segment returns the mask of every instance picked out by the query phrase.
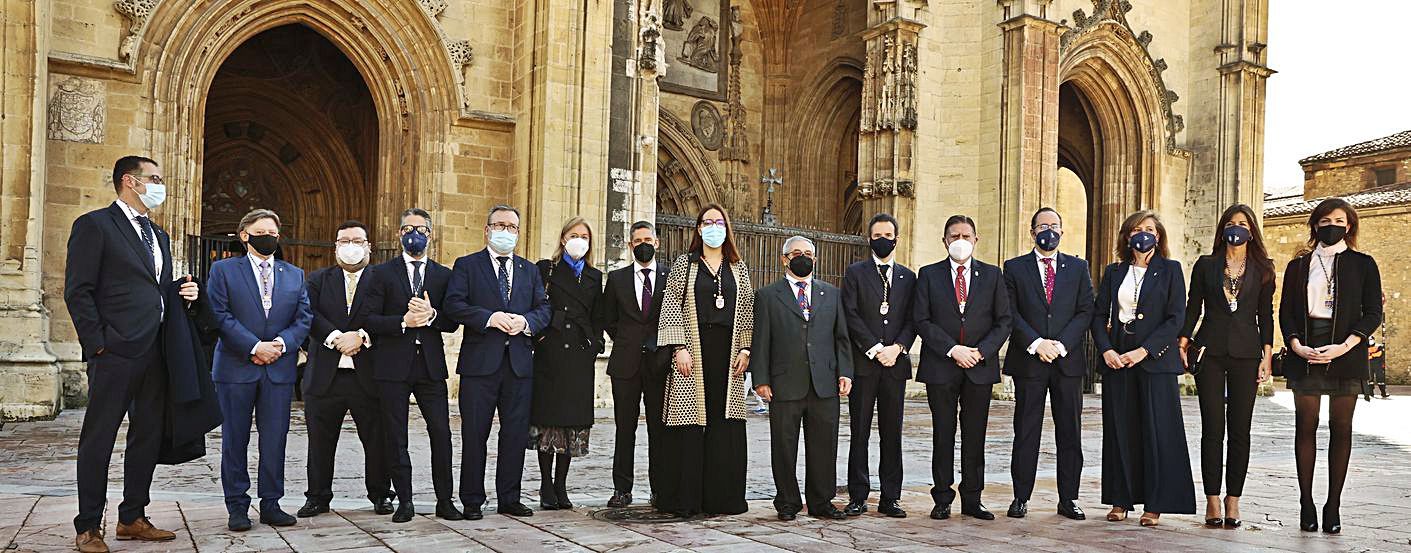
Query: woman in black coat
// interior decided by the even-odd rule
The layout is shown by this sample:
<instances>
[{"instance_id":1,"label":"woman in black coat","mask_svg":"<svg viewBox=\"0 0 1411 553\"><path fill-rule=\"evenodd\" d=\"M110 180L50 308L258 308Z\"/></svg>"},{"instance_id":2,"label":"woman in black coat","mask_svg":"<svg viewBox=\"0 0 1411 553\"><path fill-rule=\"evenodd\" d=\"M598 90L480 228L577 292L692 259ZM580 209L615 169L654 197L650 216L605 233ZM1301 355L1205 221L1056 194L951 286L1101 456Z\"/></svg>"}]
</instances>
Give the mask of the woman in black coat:
<instances>
[{"instance_id":1,"label":"woman in black coat","mask_svg":"<svg viewBox=\"0 0 1411 553\"><path fill-rule=\"evenodd\" d=\"M1180 340L1182 361L1196 375L1202 423L1201 454L1202 479L1207 500L1205 523L1211 527L1240 527L1239 502L1248 468L1252 414L1259 384L1270 379L1272 354L1274 273L1254 211L1248 205L1236 204L1226 210L1217 225L1212 254L1198 258L1192 271L1184 325ZM1222 468L1227 492L1221 512ZM1229 443L1224 443L1228 424ZM1228 461L1223 452L1228 446ZM1195 326L1201 322L1198 334Z\"/></svg>"},{"instance_id":2,"label":"woman in black coat","mask_svg":"<svg viewBox=\"0 0 1411 553\"><path fill-rule=\"evenodd\" d=\"M1328 498L1323 509L1323 532L1340 533L1340 498L1350 458L1353 415L1358 395L1369 374L1367 339L1382 322L1382 293L1379 269L1373 257L1355 250L1359 227L1357 213L1344 199L1330 198L1317 205L1308 218L1310 236L1305 252L1291 261L1286 268L1279 318L1285 342L1292 353L1284 361L1284 371L1294 395L1296 418L1295 451L1300 493L1302 531L1318 530L1317 510L1312 497L1312 481L1316 455L1316 439L1322 396L1329 396L1330 427Z\"/></svg>"},{"instance_id":3,"label":"woman in black coat","mask_svg":"<svg viewBox=\"0 0 1411 553\"><path fill-rule=\"evenodd\" d=\"M1169 259L1166 230L1155 213L1146 210L1129 216L1118 231L1117 254L1121 261L1108 266L1097 289L1092 332L1096 349L1101 352L1104 365L1102 376L1103 441L1102 458L1102 502L1113 506L1106 519L1115 522L1125 520L1135 504L1144 504L1141 526L1157 526L1161 513L1194 514L1195 508L1194 487L1182 417L1178 377L1183 371L1176 342L1183 323L1185 288L1180 262Z\"/></svg>"},{"instance_id":4,"label":"woman in black coat","mask_svg":"<svg viewBox=\"0 0 1411 553\"><path fill-rule=\"evenodd\" d=\"M589 436L594 417L593 407L596 356L604 349L603 332L596 322L595 314L602 291L602 272L588 264L591 254L591 229L584 219L575 217L567 222L561 231L560 244L553 258L539 261L537 266L544 280L553 315L550 325L539 336L535 344L533 390L531 408L529 449L537 451L541 474L540 502L542 510L572 509L566 490L566 479L571 458L588 454Z\"/></svg>"}]
</instances>

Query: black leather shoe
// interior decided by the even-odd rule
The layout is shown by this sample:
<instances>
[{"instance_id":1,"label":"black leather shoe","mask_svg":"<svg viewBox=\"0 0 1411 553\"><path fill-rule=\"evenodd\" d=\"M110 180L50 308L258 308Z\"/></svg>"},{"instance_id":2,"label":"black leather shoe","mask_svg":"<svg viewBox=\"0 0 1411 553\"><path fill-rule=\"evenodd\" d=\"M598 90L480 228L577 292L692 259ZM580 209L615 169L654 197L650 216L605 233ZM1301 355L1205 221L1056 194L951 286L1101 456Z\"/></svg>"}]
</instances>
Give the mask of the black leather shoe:
<instances>
[{"instance_id":1,"label":"black leather shoe","mask_svg":"<svg viewBox=\"0 0 1411 553\"><path fill-rule=\"evenodd\" d=\"M251 519L245 514L242 513L238 514L230 514L228 520L228 529L237 532L242 532L250 530L253 525Z\"/></svg>"},{"instance_id":2,"label":"black leather shoe","mask_svg":"<svg viewBox=\"0 0 1411 553\"><path fill-rule=\"evenodd\" d=\"M896 500L884 500L879 503L877 511L882 514L892 518L906 518L907 513L899 507L899 502Z\"/></svg>"},{"instance_id":3,"label":"black leather shoe","mask_svg":"<svg viewBox=\"0 0 1411 553\"><path fill-rule=\"evenodd\" d=\"M868 507L865 501L855 500L849 502L843 511L845 515L852 517L861 515L867 512Z\"/></svg>"},{"instance_id":4,"label":"black leather shoe","mask_svg":"<svg viewBox=\"0 0 1411 553\"><path fill-rule=\"evenodd\" d=\"M951 514L951 509L950 505L940 506L934 507L930 514L930 518L937 520L945 520L950 518Z\"/></svg>"},{"instance_id":5,"label":"black leather shoe","mask_svg":"<svg viewBox=\"0 0 1411 553\"><path fill-rule=\"evenodd\" d=\"M414 517L416 513L413 503L411 501L399 502L391 521L397 523L403 523L410 522Z\"/></svg>"},{"instance_id":6,"label":"black leather shoe","mask_svg":"<svg viewBox=\"0 0 1411 553\"><path fill-rule=\"evenodd\" d=\"M521 503L515 503L511 504L498 506L498 512L501 514L518 517L528 517L533 515L535 513L529 508Z\"/></svg>"},{"instance_id":7,"label":"black leather shoe","mask_svg":"<svg viewBox=\"0 0 1411 553\"><path fill-rule=\"evenodd\" d=\"M632 496L630 492L615 492L606 505L611 508L620 508L629 506L632 502Z\"/></svg>"},{"instance_id":8,"label":"black leather shoe","mask_svg":"<svg viewBox=\"0 0 1411 553\"><path fill-rule=\"evenodd\" d=\"M464 519L462 512L457 508L453 501L449 500L443 500L438 502L436 508L436 516L441 519L455 521Z\"/></svg>"},{"instance_id":9,"label":"black leather shoe","mask_svg":"<svg viewBox=\"0 0 1411 553\"><path fill-rule=\"evenodd\" d=\"M1316 507L1310 503L1306 503L1301 505L1300 522L1300 529L1305 532L1313 532L1318 531L1319 527Z\"/></svg>"},{"instance_id":10,"label":"black leather shoe","mask_svg":"<svg viewBox=\"0 0 1411 553\"><path fill-rule=\"evenodd\" d=\"M297 523L297 519L277 507L271 507L273 508L261 510L259 519L261 523L279 527L293 526Z\"/></svg>"},{"instance_id":11,"label":"black leather shoe","mask_svg":"<svg viewBox=\"0 0 1411 553\"><path fill-rule=\"evenodd\" d=\"M1027 505L1027 501L1016 499L1014 499L1008 508L1007 515L1010 518L1024 518L1027 514L1028 510Z\"/></svg>"},{"instance_id":12,"label":"black leather shoe","mask_svg":"<svg viewBox=\"0 0 1411 553\"><path fill-rule=\"evenodd\" d=\"M388 515L393 513L395 509L391 495L372 502L373 504L375 514L382 515Z\"/></svg>"},{"instance_id":13,"label":"black leather shoe","mask_svg":"<svg viewBox=\"0 0 1411 553\"><path fill-rule=\"evenodd\" d=\"M477 506L472 508L468 506L464 511L464 519L466 520L475 521L482 520L484 516L481 508Z\"/></svg>"},{"instance_id":14,"label":"black leather shoe","mask_svg":"<svg viewBox=\"0 0 1411 553\"><path fill-rule=\"evenodd\" d=\"M995 520L995 515L984 507L982 504L977 503L969 506L962 506L962 514L981 520Z\"/></svg>"},{"instance_id":15,"label":"black leather shoe","mask_svg":"<svg viewBox=\"0 0 1411 553\"><path fill-rule=\"evenodd\" d=\"M1341 530L1339 507L1325 504L1323 511L1323 519L1322 532L1329 534L1339 534Z\"/></svg>"},{"instance_id":16,"label":"black leather shoe","mask_svg":"<svg viewBox=\"0 0 1411 553\"><path fill-rule=\"evenodd\" d=\"M818 511L809 510L809 516L816 518L838 520L846 519L848 516L845 512L836 508L836 506L829 504L826 509Z\"/></svg>"},{"instance_id":17,"label":"black leather shoe","mask_svg":"<svg viewBox=\"0 0 1411 553\"><path fill-rule=\"evenodd\" d=\"M313 517L319 514L330 512L329 504L325 502L321 502L313 499L308 499L304 505L298 510L296 514L298 518L306 518Z\"/></svg>"},{"instance_id":18,"label":"black leather shoe","mask_svg":"<svg viewBox=\"0 0 1411 553\"><path fill-rule=\"evenodd\" d=\"M791 512L782 512L782 511L778 513L778 520L787 522L790 521L794 521L797 517L797 513ZM686 516L681 518L687 518Z\"/></svg>"},{"instance_id":19,"label":"black leather shoe","mask_svg":"<svg viewBox=\"0 0 1411 553\"><path fill-rule=\"evenodd\" d=\"M1224 518L1222 522L1222 526L1226 528L1232 528L1230 529L1239 528L1242 524L1242 520L1235 518Z\"/></svg>"},{"instance_id":20,"label":"black leather shoe","mask_svg":"<svg viewBox=\"0 0 1411 553\"><path fill-rule=\"evenodd\" d=\"M1061 500L1057 509L1059 514L1067 518L1074 520L1085 520L1085 514L1081 508L1077 506L1076 502L1072 500Z\"/></svg>"}]
</instances>

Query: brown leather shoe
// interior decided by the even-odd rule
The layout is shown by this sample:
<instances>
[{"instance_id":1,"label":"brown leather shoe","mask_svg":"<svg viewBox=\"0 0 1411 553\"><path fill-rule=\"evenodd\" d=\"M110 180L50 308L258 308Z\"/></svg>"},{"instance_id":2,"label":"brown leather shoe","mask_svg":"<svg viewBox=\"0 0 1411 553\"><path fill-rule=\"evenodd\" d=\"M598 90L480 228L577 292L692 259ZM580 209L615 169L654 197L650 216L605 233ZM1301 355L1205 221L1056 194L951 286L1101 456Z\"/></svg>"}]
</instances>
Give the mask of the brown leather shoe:
<instances>
[{"instance_id":1,"label":"brown leather shoe","mask_svg":"<svg viewBox=\"0 0 1411 553\"><path fill-rule=\"evenodd\" d=\"M105 542L99 529L94 528L77 535L75 542L77 550L81 553L109 553L109 549Z\"/></svg>"},{"instance_id":2,"label":"brown leather shoe","mask_svg":"<svg viewBox=\"0 0 1411 553\"><path fill-rule=\"evenodd\" d=\"M144 516L129 524L117 524L117 540L162 541L174 540L176 536L173 532L155 528Z\"/></svg>"}]
</instances>

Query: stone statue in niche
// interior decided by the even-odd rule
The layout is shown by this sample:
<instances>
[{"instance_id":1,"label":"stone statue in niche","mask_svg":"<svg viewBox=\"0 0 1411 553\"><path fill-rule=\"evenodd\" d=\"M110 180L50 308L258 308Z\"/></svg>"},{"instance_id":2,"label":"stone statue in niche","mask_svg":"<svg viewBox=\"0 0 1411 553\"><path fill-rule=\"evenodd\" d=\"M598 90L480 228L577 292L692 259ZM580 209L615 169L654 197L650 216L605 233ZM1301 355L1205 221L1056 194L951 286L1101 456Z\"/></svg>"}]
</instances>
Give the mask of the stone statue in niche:
<instances>
[{"instance_id":1,"label":"stone statue in niche","mask_svg":"<svg viewBox=\"0 0 1411 553\"><path fill-rule=\"evenodd\" d=\"M679 31L684 30L686 21L692 14L694 10L688 0L665 0L663 8L663 25L666 29Z\"/></svg>"},{"instance_id":2,"label":"stone statue in niche","mask_svg":"<svg viewBox=\"0 0 1411 553\"><path fill-rule=\"evenodd\" d=\"M893 128L896 99L896 68L892 55L894 44L892 37L888 36L884 38L880 66L882 73L878 106L878 118L877 129L888 129Z\"/></svg>"},{"instance_id":3,"label":"stone statue in niche","mask_svg":"<svg viewBox=\"0 0 1411 553\"><path fill-rule=\"evenodd\" d=\"M682 46L681 54L676 59L690 66L711 73L717 73L720 59L718 49L719 24L713 19L707 16L702 16L692 28Z\"/></svg>"}]
</instances>

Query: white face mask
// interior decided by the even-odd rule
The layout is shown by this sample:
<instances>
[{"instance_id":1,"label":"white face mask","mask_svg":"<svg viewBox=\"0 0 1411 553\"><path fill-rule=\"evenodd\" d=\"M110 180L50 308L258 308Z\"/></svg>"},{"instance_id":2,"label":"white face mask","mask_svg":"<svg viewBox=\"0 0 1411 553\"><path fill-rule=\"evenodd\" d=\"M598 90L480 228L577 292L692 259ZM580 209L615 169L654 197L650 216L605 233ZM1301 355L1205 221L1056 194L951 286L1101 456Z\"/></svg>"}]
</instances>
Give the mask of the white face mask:
<instances>
[{"instance_id":1,"label":"white face mask","mask_svg":"<svg viewBox=\"0 0 1411 553\"><path fill-rule=\"evenodd\" d=\"M353 244L345 244L337 246L336 254L338 261L343 264L352 266L360 264L366 257L367 252L364 246Z\"/></svg>"},{"instance_id":2,"label":"white face mask","mask_svg":"<svg viewBox=\"0 0 1411 553\"><path fill-rule=\"evenodd\" d=\"M948 247L948 252L951 258L957 262L966 261L973 255L974 245L970 240L960 239L950 243Z\"/></svg>"},{"instance_id":3,"label":"white face mask","mask_svg":"<svg viewBox=\"0 0 1411 553\"><path fill-rule=\"evenodd\" d=\"M565 243L564 250L575 260L583 258L589 248L589 240L582 238L572 238Z\"/></svg>"}]
</instances>

